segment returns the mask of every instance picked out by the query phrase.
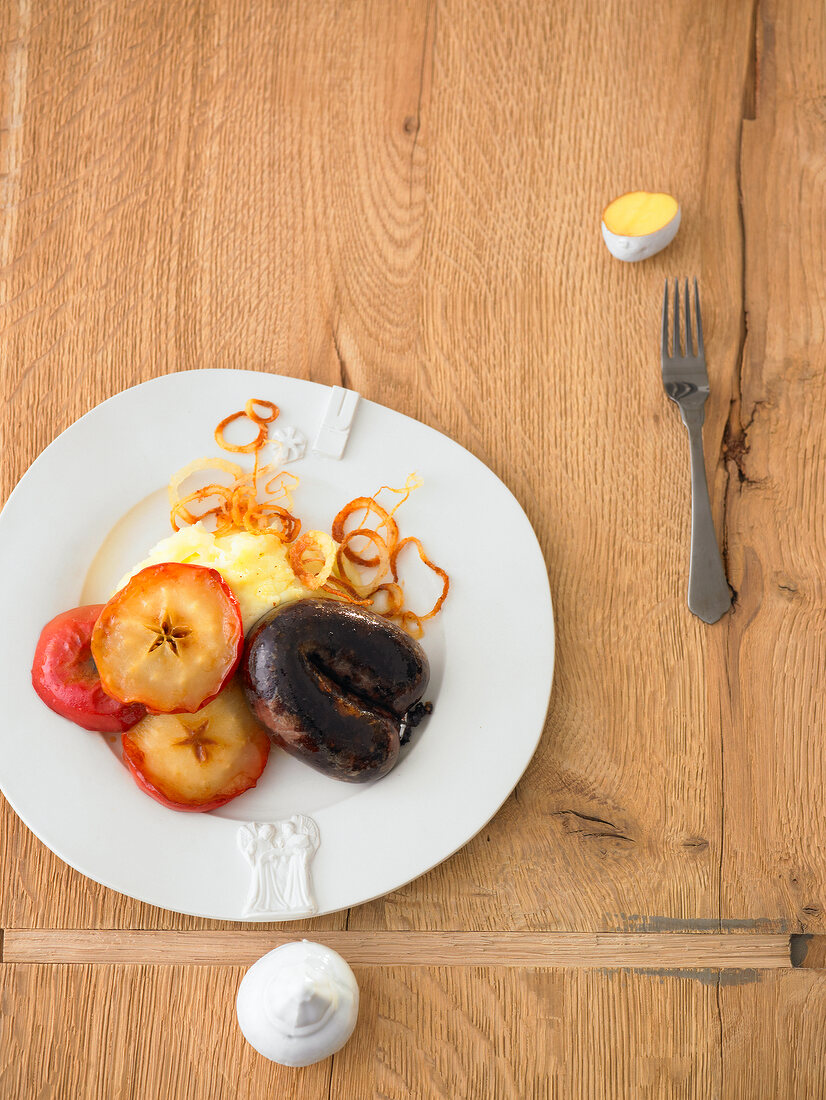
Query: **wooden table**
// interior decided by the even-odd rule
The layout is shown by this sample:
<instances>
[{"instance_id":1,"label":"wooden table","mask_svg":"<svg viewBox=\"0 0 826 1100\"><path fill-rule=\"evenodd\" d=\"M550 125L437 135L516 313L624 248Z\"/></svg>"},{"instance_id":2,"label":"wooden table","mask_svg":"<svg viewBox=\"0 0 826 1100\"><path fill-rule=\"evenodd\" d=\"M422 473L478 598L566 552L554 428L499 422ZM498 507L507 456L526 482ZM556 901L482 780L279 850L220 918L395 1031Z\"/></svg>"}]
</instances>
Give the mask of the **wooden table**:
<instances>
[{"instance_id":1,"label":"wooden table","mask_svg":"<svg viewBox=\"0 0 826 1100\"><path fill-rule=\"evenodd\" d=\"M822 806L826 621L823 247L826 224L826 8L815 0L421 0L343 2L235 0L11 0L1 6L0 228L4 495L56 434L106 396L162 372L200 367L263 369L351 387L448 433L495 469L527 509L546 555L557 616L558 658L550 717L537 755L503 810L464 850L407 888L350 912L290 925L240 926L177 916L112 893L65 867L2 805L0 1097L7 1098L451 1098L824 1097L826 982L826 828ZM275 943L308 934L339 949L355 966L364 997L356 1036L336 1058L299 1072L272 1066L245 1044L235 1023L234 996L244 967ZM735 597L733 613L708 628L685 605L690 511L685 430L660 389L657 333L664 276L700 276L712 387L704 438L714 512ZM611 196L638 187L671 191L683 205L683 229L666 253L636 266L613 261L600 241L599 212Z\"/></svg>"}]
</instances>

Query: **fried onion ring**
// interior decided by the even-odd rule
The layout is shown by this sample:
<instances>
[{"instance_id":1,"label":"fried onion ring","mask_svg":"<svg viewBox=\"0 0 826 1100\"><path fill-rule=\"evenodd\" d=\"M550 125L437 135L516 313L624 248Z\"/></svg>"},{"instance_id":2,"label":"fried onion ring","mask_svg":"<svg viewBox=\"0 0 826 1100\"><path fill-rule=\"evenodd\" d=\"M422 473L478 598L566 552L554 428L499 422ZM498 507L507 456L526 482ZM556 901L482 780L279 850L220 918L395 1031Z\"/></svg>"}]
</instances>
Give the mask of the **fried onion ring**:
<instances>
[{"instance_id":1,"label":"fried onion ring","mask_svg":"<svg viewBox=\"0 0 826 1100\"><path fill-rule=\"evenodd\" d=\"M250 421L258 426L258 434L251 442L241 445L228 443L224 437L224 431L232 423L239 419L244 418L250 419L245 411L241 411L224 418L215 428L214 437L217 444L225 451L237 453L251 453L259 451L267 441L268 435L267 422L256 420Z\"/></svg>"},{"instance_id":2,"label":"fried onion ring","mask_svg":"<svg viewBox=\"0 0 826 1100\"><path fill-rule=\"evenodd\" d=\"M390 553L384 538L375 531L369 528L358 528L345 534L338 547L336 558L336 562L340 577L346 580L360 595L367 596L387 574L390 562ZM357 580L347 573L346 560L357 556L361 562L370 562L370 568L375 567L377 571L372 579L368 582ZM378 552L375 558L365 559L351 550L349 543L357 537L362 537L372 542Z\"/></svg>"},{"instance_id":3,"label":"fried onion ring","mask_svg":"<svg viewBox=\"0 0 826 1100\"><path fill-rule=\"evenodd\" d=\"M395 582L381 583L370 593L371 599L371 609L384 618L394 618L401 613L404 602L404 594L400 585ZM388 604L384 610L380 610L375 606L376 598L381 593L386 593Z\"/></svg>"},{"instance_id":4,"label":"fried onion ring","mask_svg":"<svg viewBox=\"0 0 826 1100\"><path fill-rule=\"evenodd\" d=\"M236 480L242 476L244 472L241 466L220 457L196 459L178 470L169 481L168 490L170 506L174 507L180 498L180 486L192 475L206 469L218 469L230 475Z\"/></svg>"},{"instance_id":5,"label":"fried onion ring","mask_svg":"<svg viewBox=\"0 0 826 1100\"><path fill-rule=\"evenodd\" d=\"M321 591L355 605L367 607L371 605L371 599L367 598L363 599L359 597L353 586L341 578L331 574Z\"/></svg>"},{"instance_id":6,"label":"fried onion ring","mask_svg":"<svg viewBox=\"0 0 826 1100\"><path fill-rule=\"evenodd\" d=\"M273 403L267 400L251 398L245 403L244 414L248 419L260 425L267 424L274 422L280 414L280 409ZM270 412L269 417L264 417L255 411L255 406L264 406L268 408Z\"/></svg>"},{"instance_id":7,"label":"fried onion ring","mask_svg":"<svg viewBox=\"0 0 826 1100\"><path fill-rule=\"evenodd\" d=\"M390 567L394 581L398 581L398 558L402 550L410 543L415 544L422 562L442 579L443 585L442 591L431 610L427 614L414 616L421 623L435 616L441 608L448 594L450 583L448 574L440 567L434 564L427 556L420 540L413 536L409 536L399 542L390 555ZM405 626L404 617L414 615L409 611L404 611L402 615L402 625Z\"/></svg>"},{"instance_id":8,"label":"fried onion ring","mask_svg":"<svg viewBox=\"0 0 826 1100\"><path fill-rule=\"evenodd\" d=\"M385 541L388 553L392 553L398 541L398 525L390 513L372 497L358 497L348 503L334 518L331 530L333 538L341 544L345 538L345 523L353 513L364 510L365 514L362 523L366 522L371 511L379 517L380 522L376 525L377 529L384 527L386 531ZM369 567L373 567L379 564L379 557L365 558L348 547L345 551L346 557L355 564Z\"/></svg>"},{"instance_id":9,"label":"fried onion ring","mask_svg":"<svg viewBox=\"0 0 826 1100\"><path fill-rule=\"evenodd\" d=\"M327 532L314 530L307 532L289 546L288 559L296 577L303 586L311 590L321 589L331 576L336 557L337 545ZM315 550L314 561L321 564L318 572L310 572L304 562L304 554Z\"/></svg>"}]
</instances>

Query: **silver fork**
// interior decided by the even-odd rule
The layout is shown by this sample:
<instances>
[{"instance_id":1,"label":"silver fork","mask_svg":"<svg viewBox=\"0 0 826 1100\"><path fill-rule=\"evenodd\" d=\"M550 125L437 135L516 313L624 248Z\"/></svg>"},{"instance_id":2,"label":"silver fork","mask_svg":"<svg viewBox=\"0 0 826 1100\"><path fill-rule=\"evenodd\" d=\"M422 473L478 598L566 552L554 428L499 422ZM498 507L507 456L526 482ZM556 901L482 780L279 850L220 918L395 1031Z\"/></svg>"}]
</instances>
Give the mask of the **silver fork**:
<instances>
[{"instance_id":1,"label":"silver fork","mask_svg":"<svg viewBox=\"0 0 826 1100\"><path fill-rule=\"evenodd\" d=\"M679 281L675 279L673 310L673 340L670 348L668 329L669 286L666 280L662 317L662 375L665 392L678 406L689 435L692 497L691 548L687 603L691 611L708 624L716 621L731 607L731 593L727 583L714 529L705 470L702 437L705 403L709 395L709 384L704 351L698 284L694 278L696 354L692 345L693 340L689 284L687 279L684 288L685 331L681 334ZM684 352L680 345L684 335Z\"/></svg>"}]
</instances>

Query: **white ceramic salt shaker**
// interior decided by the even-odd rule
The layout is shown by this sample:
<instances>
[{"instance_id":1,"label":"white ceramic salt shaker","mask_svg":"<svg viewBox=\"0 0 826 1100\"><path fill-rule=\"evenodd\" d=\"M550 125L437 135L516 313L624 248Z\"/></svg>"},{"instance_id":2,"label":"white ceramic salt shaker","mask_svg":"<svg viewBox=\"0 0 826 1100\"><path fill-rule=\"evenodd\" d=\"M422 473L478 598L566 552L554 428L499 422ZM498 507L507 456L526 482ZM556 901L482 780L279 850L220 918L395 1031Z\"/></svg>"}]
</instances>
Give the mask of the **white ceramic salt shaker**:
<instances>
[{"instance_id":1,"label":"white ceramic salt shaker","mask_svg":"<svg viewBox=\"0 0 826 1100\"><path fill-rule=\"evenodd\" d=\"M246 1039L257 1051L270 1060L292 1067L303 1067L322 1060L337 1052L351 1036L357 1020L359 997L358 985L350 967L338 953L320 944L304 940L285 944L263 956L246 973L239 988L236 1005L239 1024Z\"/></svg>"}]
</instances>

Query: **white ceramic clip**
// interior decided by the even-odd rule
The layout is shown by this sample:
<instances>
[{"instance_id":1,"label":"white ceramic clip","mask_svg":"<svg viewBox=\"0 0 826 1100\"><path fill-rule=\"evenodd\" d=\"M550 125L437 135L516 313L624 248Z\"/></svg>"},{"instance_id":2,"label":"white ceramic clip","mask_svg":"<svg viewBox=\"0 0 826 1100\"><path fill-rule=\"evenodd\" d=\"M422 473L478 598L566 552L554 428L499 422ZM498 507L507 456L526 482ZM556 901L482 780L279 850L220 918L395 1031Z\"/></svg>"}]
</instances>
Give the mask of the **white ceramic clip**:
<instances>
[{"instance_id":1,"label":"white ceramic clip","mask_svg":"<svg viewBox=\"0 0 826 1100\"><path fill-rule=\"evenodd\" d=\"M343 456L360 396L357 392L339 387L333 387L323 419L312 448L315 453L338 459Z\"/></svg>"}]
</instances>

